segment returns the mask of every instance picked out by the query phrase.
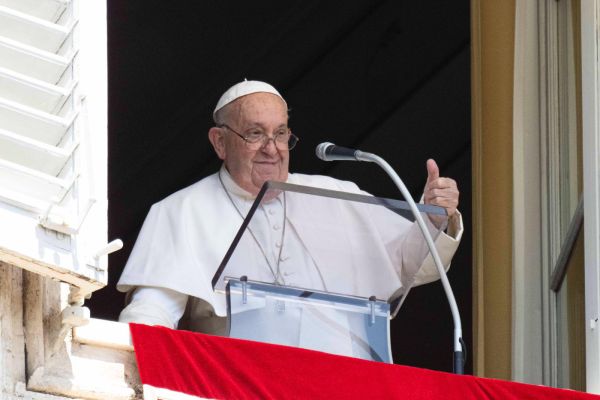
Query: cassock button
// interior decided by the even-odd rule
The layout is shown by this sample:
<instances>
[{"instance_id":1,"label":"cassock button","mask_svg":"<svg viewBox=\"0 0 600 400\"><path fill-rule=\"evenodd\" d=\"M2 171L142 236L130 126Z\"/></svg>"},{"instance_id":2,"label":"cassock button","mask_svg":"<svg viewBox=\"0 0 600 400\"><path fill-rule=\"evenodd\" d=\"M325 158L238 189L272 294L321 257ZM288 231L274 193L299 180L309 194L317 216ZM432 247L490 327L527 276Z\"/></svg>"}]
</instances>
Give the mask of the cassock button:
<instances>
[{"instance_id":1,"label":"cassock button","mask_svg":"<svg viewBox=\"0 0 600 400\"><path fill-rule=\"evenodd\" d=\"M276 242L275 245L278 249L279 248L281 247L281 243L280 242Z\"/></svg>"},{"instance_id":2,"label":"cassock button","mask_svg":"<svg viewBox=\"0 0 600 400\"><path fill-rule=\"evenodd\" d=\"M281 261L285 261L289 259L291 257L288 255L282 255L280 259Z\"/></svg>"},{"instance_id":3,"label":"cassock button","mask_svg":"<svg viewBox=\"0 0 600 400\"><path fill-rule=\"evenodd\" d=\"M282 227L278 224L274 224L276 225L273 225L273 229L276 230L278 230Z\"/></svg>"},{"instance_id":4,"label":"cassock button","mask_svg":"<svg viewBox=\"0 0 600 400\"><path fill-rule=\"evenodd\" d=\"M270 215L274 215L276 211L272 208L270 208L269 207L268 212Z\"/></svg>"}]
</instances>

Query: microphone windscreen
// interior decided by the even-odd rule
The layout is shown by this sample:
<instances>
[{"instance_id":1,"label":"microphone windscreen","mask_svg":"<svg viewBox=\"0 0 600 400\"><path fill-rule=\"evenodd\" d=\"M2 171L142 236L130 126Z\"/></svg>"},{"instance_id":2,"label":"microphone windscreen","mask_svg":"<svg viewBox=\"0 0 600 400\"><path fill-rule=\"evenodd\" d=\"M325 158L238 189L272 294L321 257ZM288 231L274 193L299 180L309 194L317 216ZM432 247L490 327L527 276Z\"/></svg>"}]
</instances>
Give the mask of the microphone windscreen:
<instances>
[{"instance_id":1,"label":"microphone windscreen","mask_svg":"<svg viewBox=\"0 0 600 400\"><path fill-rule=\"evenodd\" d=\"M327 158L327 150L331 147L335 146L333 143L329 142L324 142L318 145L317 146L315 152L317 157L322 160L325 161L329 161Z\"/></svg>"}]
</instances>

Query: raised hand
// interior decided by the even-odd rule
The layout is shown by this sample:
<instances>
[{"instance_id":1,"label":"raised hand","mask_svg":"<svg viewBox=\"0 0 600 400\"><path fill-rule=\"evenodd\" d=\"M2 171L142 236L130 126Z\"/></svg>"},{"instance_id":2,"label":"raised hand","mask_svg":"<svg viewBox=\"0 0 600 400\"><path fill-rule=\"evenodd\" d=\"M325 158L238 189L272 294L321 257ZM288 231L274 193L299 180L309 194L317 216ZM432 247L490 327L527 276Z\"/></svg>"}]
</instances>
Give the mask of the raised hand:
<instances>
[{"instance_id":1,"label":"raised hand","mask_svg":"<svg viewBox=\"0 0 600 400\"><path fill-rule=\"evenodd\" d=\"M440 206L446 208L449 218L456 212L458 206L459 194L456 181L450 178L442 177L439 176L439 169L436 163L433 159L429 159L426 164L428 175L424 193L424 200L425 204L430 204Z\"/></svg>"}]
</instances>

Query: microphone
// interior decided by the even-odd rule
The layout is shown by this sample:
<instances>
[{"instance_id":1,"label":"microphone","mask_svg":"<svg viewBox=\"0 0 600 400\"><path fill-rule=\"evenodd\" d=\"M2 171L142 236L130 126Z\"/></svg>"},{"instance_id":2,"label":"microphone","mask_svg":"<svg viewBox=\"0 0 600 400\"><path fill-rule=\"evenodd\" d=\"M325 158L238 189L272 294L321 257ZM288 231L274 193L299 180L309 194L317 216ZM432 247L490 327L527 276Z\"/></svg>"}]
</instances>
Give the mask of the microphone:
<instances>
[{"instance_id":1,"label":"microphone","mask_svg":"<svg viewBox=\"0 0 600 400\"><path fill-rule=\"evenodd\" d=\"M359 150L352 149L335 145L335 144L329 142L325 142L320 144L316 148L316 156L320 159L324 161L361 161L360 156L362 152Z\"/></svg>"}]
</instances>

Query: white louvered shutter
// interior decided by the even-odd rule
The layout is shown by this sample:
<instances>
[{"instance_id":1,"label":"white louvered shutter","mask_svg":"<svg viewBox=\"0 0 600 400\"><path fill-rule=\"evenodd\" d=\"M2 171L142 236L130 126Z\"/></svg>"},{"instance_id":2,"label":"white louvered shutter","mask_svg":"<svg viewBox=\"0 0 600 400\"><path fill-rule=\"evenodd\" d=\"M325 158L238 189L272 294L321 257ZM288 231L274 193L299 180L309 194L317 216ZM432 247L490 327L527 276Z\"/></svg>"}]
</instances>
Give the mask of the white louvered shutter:
<instances>
[{"instance_id":1,"label":"white louvered shutter","mask_svg":"<svg viewBox=\"0 0 600 400\"><path fill-rule=\"evenodd\" d=\"M89 292L104 286L107 280L106 256L93 257L107 242L107 147L106 6L104 0L0 0L0 260L30 270L68 282Z\"/></svg>"}]
</instances>

